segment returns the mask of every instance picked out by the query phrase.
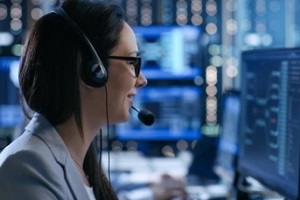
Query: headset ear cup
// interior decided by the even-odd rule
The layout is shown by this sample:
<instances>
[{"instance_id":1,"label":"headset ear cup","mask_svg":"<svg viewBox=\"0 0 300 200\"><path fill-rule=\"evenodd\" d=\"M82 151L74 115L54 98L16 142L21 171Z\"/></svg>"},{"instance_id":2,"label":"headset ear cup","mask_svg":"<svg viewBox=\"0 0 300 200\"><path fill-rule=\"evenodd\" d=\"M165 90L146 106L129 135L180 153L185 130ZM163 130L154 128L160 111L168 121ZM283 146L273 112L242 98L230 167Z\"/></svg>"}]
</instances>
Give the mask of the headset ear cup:
<instances>
[{"instance_id":1,"label":"headset ear cup","mask_svg":"<svg viewBox=\"0 0 300 200\"><path fill-rule=\"evenodd\" d=\"M97 62L89 62L87 66L83 66L82 73L82 80L88 85L92 87L98 88L104 86L106 83L108 78L107 75L106 70L101 70L101 68Z\"/></svg>"}]
</instances>

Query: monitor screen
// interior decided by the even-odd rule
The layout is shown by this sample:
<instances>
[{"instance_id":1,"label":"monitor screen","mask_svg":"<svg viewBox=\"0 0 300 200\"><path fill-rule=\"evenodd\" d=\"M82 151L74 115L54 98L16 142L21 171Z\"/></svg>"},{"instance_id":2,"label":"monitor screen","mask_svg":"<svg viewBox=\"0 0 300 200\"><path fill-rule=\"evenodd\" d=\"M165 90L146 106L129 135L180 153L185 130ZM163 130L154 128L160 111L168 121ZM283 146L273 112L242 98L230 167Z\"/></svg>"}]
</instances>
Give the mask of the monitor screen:
<instances>
[{"instance_id":1,"label":"monitor screen","mask_svg":"<svg viewBox=\"0 0 300 200\"><path fill-rule=\"evenodd\" d=\"M19 61L19 57L0 57L0 127L14 127L18 125L22 120L23 114L19 102L19 92L18 77Z\"/></svg>"},{"instance_id":2,"label":"monitor screen","mask_svg":"<svg viewBox=\"0 0 300 200\"><path fill-rule=\"evenodd\" d=\"M240 119L240 97L238 91L233 91L229 92L223 94L222 101L223 105L222 106L222 127L219 138L217 154L216 161L217 168L222 171L219 173L227 173L223 175L232 178L235 170L234 162L235 164L235 159L237 155L237 148L238 138Z\"/></svg>"},{"instance_id":3,"label":"monitor screen","mask_svg":"<svg viewBox=\"0 0 300 200\"><path fill-rule=\"evenodd\" d=\"M196 76L200 76L200 70L199 41L200 31L199 27L191 26L149 26L147 27L137 26L132 28L135 33L141 56L143 60L143 72L148 79L192 79Z\"/></svg>"},{"instance_id":4,"label":"monitor screen","mask_svg":"<svg viewBox=\"0 0 300 200\"><path fill-rule=\"evenodd\" d=\"M238 168L241 174L253 177L271 189L290 199L299 199L299 169L300 121L300 49L294 49L272 49L247 51L242 53L241 80L242 80L241 93L241 107L242 111L241 122L241 130L239 142L239 157Z\"/></svg>"},{"instance_id":5,"label":"monitor screen","mask_svg":"<svg viewBox=\"0 0 300 200\"><path fill-rule=\"evenodd\" d=\"M139 120L135 111L132 111L131 118L128 122L117 125L115 129L117 139L124 140L176 140L183 139L190 140L199 138L200 134L200 125L201 121L200 118L201 92L200 87L196 86L147 86L147 87L140 89L134 100L135 107L140 108L145 108L153 112L155 119L153 125L149 126L143 125Z\"/></svg>"}]
</instances>

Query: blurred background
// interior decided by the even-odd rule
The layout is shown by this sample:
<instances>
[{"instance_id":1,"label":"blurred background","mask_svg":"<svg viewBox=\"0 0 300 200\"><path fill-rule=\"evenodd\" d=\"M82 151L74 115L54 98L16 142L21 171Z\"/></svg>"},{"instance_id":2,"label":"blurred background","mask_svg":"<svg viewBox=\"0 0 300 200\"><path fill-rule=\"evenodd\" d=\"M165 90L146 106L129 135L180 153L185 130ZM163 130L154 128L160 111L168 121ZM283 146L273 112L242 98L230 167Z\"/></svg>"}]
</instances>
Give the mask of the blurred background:
<instances>
[{"instance_id":1,"label":"blurred background","mask_svg":"<svg viewBox=\"0 0 300 200\"><path fill-rule=\"evenodd\" d=\"M300 2L295 0L147 0L113 0L111 1L122 5L126 13L128 23L133 26L137 36L144 64L143 70L149 81L149 86L142 90L136 99L137 107L145 107L153 111L157 118L155 124L150 127L142 126L134 116L130 122L113 128L109 148L115 151L133 151L140 150L147 154L153 154L165 156L174 156L179 151L193 149L195 142L205 135L211 137L218 137L221 125L221 98L224 91L231 89L240 90L240 51L256 48L289 47L300 45L300 19L296 17L300 14ZM18 62L26 36L32 26L40 17L49 12L61 2L57 0L0 0L0 137L11 137L15 128L22 120L22 115L19 104L18 82L17 78Z\"/></svg>"},{"instance_id":2,"label":"blurred background","mask_svg":"<svg viewBox=\"0 0 300 200\"><path fill-rule=\"evenodd\" d=\"M143 71L149 82L148 87L141 89L135 100L136 108L146 108L152 111L156 117L155 123L149 127L143 125L138 121L136 113L132 113L132 119L126 123L111 127L109 133L103 141L104 150L111 150L113 157L111 165L113 170L119 167L123 157L116 157L127 153L149 158L164 158L164 161L173 162L168 158L179 158L185 167L183 174L188 170L193 171L194 158L198 157L196 173L201 173L201 165L206 173L213 165L218 155L217 148L224 125L223 120L225 96L228 92L241 90L241 54L244 50L296 47L300 45L300 7L300 1L294 0L110 0L110 2L121 4L125 11L127 18L127 22L134 28L143 60ZM18 71L18 63L22 50L24 41L32 26L40 17L49 12L59 4L60 0L0 0L0 135L1 139L0 148L3 148L14 139L14 135L23 121L23 116L19 103L19 96L17 75ZM127 166L123 165L124 169L129 169L133 166Z\"/></svg>"}]
</instances>

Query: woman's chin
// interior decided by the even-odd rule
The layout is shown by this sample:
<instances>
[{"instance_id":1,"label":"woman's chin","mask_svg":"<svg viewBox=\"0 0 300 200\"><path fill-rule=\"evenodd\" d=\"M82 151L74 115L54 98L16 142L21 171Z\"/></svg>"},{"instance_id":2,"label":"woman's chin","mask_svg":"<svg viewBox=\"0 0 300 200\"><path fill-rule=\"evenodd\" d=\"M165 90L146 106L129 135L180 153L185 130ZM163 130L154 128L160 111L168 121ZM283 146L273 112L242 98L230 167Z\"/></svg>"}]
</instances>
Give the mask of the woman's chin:
<instances>
[{"instance_id":1,"label":"woman's chin","mask_svg":"<svg viewBox=\"0 0 300 200\"><path fill-rule=\"evenodd\" d=\"M118 119L112 121L113 124L124 123L130 120L130 116L131 117L129 112L126 113L118 118Z\"/></svg>"},{"instance_id":2,"label":"woman's chin","mask_svg":"<svg viewBox=\"0 0 300 200\"><path fill-rule=\"evenodd\" d=\"M124 121L122 122L126 122L129 121L131 116L130 113L131 112L127 112L124 118Z\"/></svg>"}]
</instances>

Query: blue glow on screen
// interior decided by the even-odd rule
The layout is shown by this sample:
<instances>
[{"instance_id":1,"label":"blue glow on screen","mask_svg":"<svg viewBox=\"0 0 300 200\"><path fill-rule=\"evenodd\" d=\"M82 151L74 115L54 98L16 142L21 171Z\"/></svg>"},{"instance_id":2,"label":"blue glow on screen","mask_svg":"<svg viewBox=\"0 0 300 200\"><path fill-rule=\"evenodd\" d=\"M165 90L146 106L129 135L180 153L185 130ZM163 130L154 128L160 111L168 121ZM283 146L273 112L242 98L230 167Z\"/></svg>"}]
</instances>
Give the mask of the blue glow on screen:
<instances>
[{"instance_id":1,"label":"blue glow on screen","mask_svg":"<svg viewBox=\"0 0 300 200\"><path fill-rule=\"evenodd\" d=\"M13 127L17 126L21 122L23 117L22 110L19 103L19 84L18 79L19 61L19 57L12 57L6 56L8 57L0 57L0 127Z\"/></svg>"},{"instance_id":2,"label":"blue glow on screen","mask_svg":"<svg viewBox=\"0 0 300 200\"><path fill-rule=\"evenodd\" d=\"M184 139L189 140L198 139L200 136L200 105L201 91L199 87L195 86L165 86L149 87L141 89L135 99L135 106L139 108L146 108L153 112L155 116L155 123L151 126L144 126L138 119L137 114L133 112L129 121L125 123L116 126L116 135L118 139L125 140L175 140Z\"/></svg>"},{"instance_id":3,"label":"blue glow on screen","mask_svg":"<svg viewBox=\"0 0 300 200\"><path fill-rule=\"evenodd\" d=\"M140 53L143 60L143 72L148 79L182 79L193 78L201 75L199 63L199 41L200 31L199 27L189 26L158 26L142 27L138 26L133 28L136 35Z\"/></svg>"}]
</instances>

